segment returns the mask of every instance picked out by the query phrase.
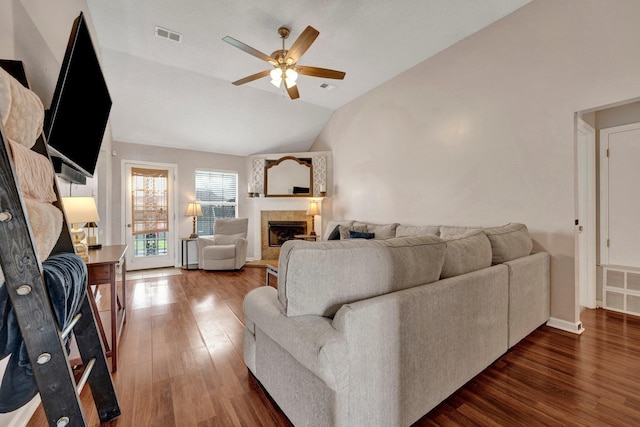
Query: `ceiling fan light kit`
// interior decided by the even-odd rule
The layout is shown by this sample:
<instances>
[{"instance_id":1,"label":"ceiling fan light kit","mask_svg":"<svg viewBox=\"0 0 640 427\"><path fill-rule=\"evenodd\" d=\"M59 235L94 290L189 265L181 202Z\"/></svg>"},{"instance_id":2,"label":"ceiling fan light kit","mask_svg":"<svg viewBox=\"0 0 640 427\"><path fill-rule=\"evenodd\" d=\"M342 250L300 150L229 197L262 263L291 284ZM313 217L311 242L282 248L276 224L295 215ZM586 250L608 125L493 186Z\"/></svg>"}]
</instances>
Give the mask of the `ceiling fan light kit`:
<instances>
[{"instance_id":1,"label":"ceiling fan light kit","mask_svg":"<svg viewBox=\"0 0 640 427\"><path fill-rule=\"evenodd\" d=\"M278 33L282 41L282 49L276 50L269 56L229 36L223 37L224 41L239 49L271 64L274 69L262 71L233 82L234 85L241 85L270 75L272 85L279 88L284 80L284 86L291 99L300 98L296 82L299 74L316 77L344 80L345 72L315 67L297 65L298 60L308 49L318 36L320 32L308 25L288 50L285 49L285 40L290 36L290 30L285 26L278 28Z\"/></svg>"}]
</instances>

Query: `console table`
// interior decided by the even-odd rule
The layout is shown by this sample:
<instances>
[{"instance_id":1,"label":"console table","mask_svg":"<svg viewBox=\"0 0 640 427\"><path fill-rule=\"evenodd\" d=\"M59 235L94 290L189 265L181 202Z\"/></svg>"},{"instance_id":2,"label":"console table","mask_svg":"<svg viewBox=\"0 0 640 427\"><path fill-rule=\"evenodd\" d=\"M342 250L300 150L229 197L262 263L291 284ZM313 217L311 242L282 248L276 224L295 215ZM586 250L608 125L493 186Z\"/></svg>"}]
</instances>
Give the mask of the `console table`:
<instances>
[{"instance_id":1,"label":"console table","mask_svg":"<svg viewBox=\"0 0 640 427\"><path fill-rule=\"evenodd\" d=\"M104 246L100 249L92 249L88 251L90 259L86 262L88 273L88 287L87 292L95 314L96 322L104 344L107 357L111 357L111 372L117 372L117 347L121 332L126 319L126 255L127 245L113 245L111 246ZM95 285L95 293L101 285L107 285L110 300L109 311L99 312L95 298L95 294L91 287ZM103 321L108 315L109 319L110 339L108 341ZM121 273L121 288L119 293L117 283L117 274L119 269Z\"/></svg>"}]
</instances>

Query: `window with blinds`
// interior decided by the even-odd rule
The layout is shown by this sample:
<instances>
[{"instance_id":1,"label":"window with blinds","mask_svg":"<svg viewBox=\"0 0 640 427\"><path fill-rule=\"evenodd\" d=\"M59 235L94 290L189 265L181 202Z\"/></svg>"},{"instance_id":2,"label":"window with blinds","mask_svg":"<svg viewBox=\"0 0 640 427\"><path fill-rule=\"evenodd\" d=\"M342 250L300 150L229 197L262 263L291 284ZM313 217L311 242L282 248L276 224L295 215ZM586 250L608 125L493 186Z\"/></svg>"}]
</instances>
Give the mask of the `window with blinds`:
<instances>
[{"instance_id":1,"label":"window with blinds","mask_svg":"<svg viewBox=\"0 0 640 427\"><path fill-rule=\"evenodd\" d=\"M238 174L230 172L207 171L203 170L196 170L195 175L195 184L196 202L200 203L202 208L203 216L197 218L197 234L202 236L213 235L213 226L216 218L237 218L238 192Z\"/></svg>"}]
</instances>

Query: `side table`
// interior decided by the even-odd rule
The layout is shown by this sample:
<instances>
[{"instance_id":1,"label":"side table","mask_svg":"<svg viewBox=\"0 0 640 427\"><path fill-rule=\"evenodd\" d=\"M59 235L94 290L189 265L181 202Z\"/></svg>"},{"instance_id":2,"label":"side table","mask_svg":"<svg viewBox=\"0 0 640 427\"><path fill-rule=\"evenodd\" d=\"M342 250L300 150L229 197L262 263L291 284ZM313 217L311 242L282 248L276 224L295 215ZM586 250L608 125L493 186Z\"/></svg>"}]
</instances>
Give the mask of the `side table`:
<instances>
[{"instance_id":1,"label":"side table","mask_svg":"<svg viewBox=\"0 0 640 427\"><path fill-rule=\"evenodd\" d=\"M295 238L299 240L313 241L315 242L316 241L318 236L314 234L315 235L307 234L297 234L299 235L294 235Z\"/></svg>"},{"instance_id":2,"label":"side table","mask_svg":"<svg viewBox=\"0 0 640 427\"><path fill-rule=\"evenodd\" d=\"M94 316L104 344L107 357L111 357L111 372L117 372L117 348L120 335L126 319L126 255L127 245L109 245L98 249L88 250L90 260L86 261L88 274L88 284L87 295L94 311ZM104 312L99 312L91 286L99 287L101 285L108 285L110 302L109 313L110 339L108 341L102 317ZM121 289L118 293L117 280L118 269L121 271Z\"/></svg>"},{"instance_id":3,"label":"side table","mask_svg":"<svg viewBox=\"0 0 640 427\"><path fill-rule=\"evenodd\" d=\"M266 286L270 286L270 276L274 276L277 281L278 273L278 261L276 260L271 263L266 265Z\"/></svg>"},{"instance_id":4,"label":"side table","mask_svg":"<svg viewBox=\"0 0 640 427\"><path fill-rule=\"evenodd\" d=\"M183 269L188 270L194 269L198 269L198 262L189 264L189 246L193 241L196 245L196 254L197 252L197 238L185 237L181 239L181 265Z\"/></svg>"}]
</instances>

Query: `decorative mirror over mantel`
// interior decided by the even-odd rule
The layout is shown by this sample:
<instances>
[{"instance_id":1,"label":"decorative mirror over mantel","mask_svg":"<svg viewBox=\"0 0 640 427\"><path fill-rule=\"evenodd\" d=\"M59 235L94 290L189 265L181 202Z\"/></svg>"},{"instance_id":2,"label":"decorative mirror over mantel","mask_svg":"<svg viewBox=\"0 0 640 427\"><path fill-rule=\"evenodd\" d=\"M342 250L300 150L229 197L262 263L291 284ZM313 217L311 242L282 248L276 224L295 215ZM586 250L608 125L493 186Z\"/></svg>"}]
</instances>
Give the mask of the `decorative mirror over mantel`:
<instances>
[{"instance_id":1,"label":"decorative mirror over mantel","mask_svg":"<svg viewBox=\"0 0 640 427\"><path fill-rule=\"evenodd\" d=\"M264 189L266 197L309 197L313 196L313 170L312 159L308 158L299 158L292 156L285 156L277 160L266 160L264 179Z\"/></svg>"}]
</instances>

